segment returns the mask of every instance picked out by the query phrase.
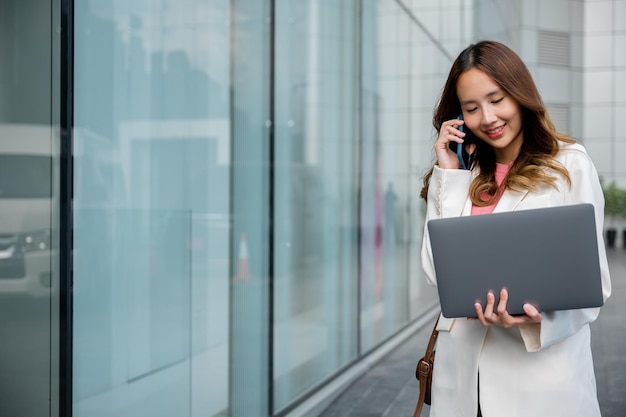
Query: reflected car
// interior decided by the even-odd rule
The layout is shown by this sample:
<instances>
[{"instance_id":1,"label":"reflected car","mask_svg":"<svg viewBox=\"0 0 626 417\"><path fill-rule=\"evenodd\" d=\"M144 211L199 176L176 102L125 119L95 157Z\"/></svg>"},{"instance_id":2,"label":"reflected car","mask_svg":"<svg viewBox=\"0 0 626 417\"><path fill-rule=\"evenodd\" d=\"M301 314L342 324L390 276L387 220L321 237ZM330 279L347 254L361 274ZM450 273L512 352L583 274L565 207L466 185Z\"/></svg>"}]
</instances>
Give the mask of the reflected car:
<instances>
[{"instance_id":1,"label":"reflected car","mask_svg":"<svg viewBox=\"0 0 626 417\"><path fill-rule=\"evenodd\" d=\"M53 147L52 128L43 126L0 124L0 296L19 295L38 297L50 295L55 288L52 271L58 257L57 233L51 225L56 223L56 205L54 201L53 184L58 181L54 180Z\"/></svg>"}]
</instances>

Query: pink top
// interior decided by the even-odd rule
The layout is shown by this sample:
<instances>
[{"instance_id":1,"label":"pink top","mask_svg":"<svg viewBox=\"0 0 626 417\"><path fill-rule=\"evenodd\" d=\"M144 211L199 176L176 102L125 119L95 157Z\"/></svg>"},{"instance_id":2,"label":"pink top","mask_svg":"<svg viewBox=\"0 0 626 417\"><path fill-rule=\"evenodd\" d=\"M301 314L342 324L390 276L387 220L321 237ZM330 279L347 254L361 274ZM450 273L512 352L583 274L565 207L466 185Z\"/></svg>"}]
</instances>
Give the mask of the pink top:
<instances>
[{"instance_id":1,"label":"pink top","mask_svg":"<svg viewBox=\"0 0 626 417\"><path fill-rule=\"evenodd\" d=\"M493 212L497 204L503 193L503 189L498 188L497 196L494 202L490 205L482 207L480 207L472 204L471 215L489 214ZM496 163L495 176L496 182L499 187L501 185L509 171L512 166L512 163L508 164ZM490 197L487 193L481 194L481 199L486 200Z\"/></svg>"}]
</instances>

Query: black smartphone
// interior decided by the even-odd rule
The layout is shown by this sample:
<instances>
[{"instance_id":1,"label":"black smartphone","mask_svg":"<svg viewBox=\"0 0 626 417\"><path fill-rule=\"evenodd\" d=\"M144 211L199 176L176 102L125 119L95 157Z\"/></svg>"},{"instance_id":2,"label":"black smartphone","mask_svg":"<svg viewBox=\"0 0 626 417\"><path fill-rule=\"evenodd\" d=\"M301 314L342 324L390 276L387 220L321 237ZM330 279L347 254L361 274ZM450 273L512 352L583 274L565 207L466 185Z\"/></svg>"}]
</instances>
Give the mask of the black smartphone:
<instances>
[{"instance_id":1,"label":"black smartphone","mask_svg":"<svg viewBox=\"0 0 626 417\"><path fill-rule=\"evenodd\" d=\"M465 149L465 145L469 143L467 135L463 144L459 144L455 142L450 142L450 147L457 155L461 169L470 169L471 162L471 158ZM464 125L460 125L457 129L462 132L464 131ZM464 121L462 113L457 118Z\"/></svg>"}]
</instances>

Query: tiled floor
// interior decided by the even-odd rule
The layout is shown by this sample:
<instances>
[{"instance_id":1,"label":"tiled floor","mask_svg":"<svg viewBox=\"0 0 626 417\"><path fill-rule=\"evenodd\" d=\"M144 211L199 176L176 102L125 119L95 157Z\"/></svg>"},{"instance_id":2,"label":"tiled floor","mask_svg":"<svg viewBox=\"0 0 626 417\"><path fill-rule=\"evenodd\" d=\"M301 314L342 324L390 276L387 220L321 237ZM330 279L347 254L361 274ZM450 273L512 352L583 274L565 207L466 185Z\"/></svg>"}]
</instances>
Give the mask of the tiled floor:
<instances>
[{"instance_id":1,"label":"tiled floor","mask_svg":"<svg viewBox=\"0 0 626 417\"><path fill-rule=\"evenodd\" d=\"M408 417L412 416L418 390L418 384L414 377L414 370L417 359L422 356L431 328L430 324L415 334L355 382L322 413L322 417ZM611 249L608 254L613 286L613 292L603 309L598 320L592 324L592 344L597 380L598 395L603 417L626 417L626 249ZM428 406L425 406L421 416L428 416Z\"/></svg>"}]
</instances>

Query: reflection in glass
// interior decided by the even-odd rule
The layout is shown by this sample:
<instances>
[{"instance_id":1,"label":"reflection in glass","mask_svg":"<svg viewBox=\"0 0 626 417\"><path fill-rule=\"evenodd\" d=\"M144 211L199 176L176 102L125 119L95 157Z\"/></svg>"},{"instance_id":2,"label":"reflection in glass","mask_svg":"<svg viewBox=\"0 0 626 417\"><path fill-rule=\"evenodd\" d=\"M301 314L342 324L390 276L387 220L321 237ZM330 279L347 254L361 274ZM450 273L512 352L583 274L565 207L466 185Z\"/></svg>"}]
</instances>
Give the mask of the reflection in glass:
<instances>
[{"instance_id":1,"label":"reflection in glass","mask_svg":"<svg viewBox=\"0 0 626 417\"><path fill-rule=\"evenodd\" d=\"M275 408L280 409L339 370L357 356L356 324L357 286L357 234L358 216L357 201L358 143L357 139L358 101L356 72L358 67L358 1L318 1L290 2L284 1L277 4L277 50L281 51L276 60L276 146L274 207L276 211L274 256L275 266L274 372Z\"/></svg>"},{"instance_id":2,"label":"reflection in glass","mask_svg":"<svg viewBox=\"0 0 626 417\"><path fill-rule=\"evenodd\" d=\"M0 361L4 362L0 374L0 415L29 416L47 412L48 407L47 400L50 387L50 305L52 298L57 296L58 282L55 266L58 260L57 222L55 216L58 195L52 195L52 181L59 178L56 176L58 160L51 155L53 144L52 128L42 126L7 124L0 124L0 213L2 217L0 235L0 315L4 318L0 325ZM33 401L38 398L43 402Z\"/></svg>"},{"instance_id":3,"label":"reflection in glass","mask_svg":"<svg viewBox=\"0 0 626 417\"><path fill-rule=\"evenodd\" d=\"M363 9L363 33L361 189L361 312L361 350L367 352L401 329L413 319L436 305L437 299L436 289L426 286L421 270L420 253L423 229L424 207L419 195L422 184L421 178L432 162L432 110L450 65L450 59L442 45L434 43L424 31L431 26L418 24L429 19L428 9L437 10L442 6L415 1L412 8L421 12L412 16L394 0L383 0L376 2L367 2L368 6ZM458 26L460 14L454 13L449 25ZM450 29L450 39L458 42L458 29Z\"/></svg>"},{"instance_id":4,"label":"reflection in glass","mask_svg":"<svg viewBox=\"0 0 626 417\"><path fill-rule=\"evenodd\" d=\"M0 5L0 353L0 415L15 417L53 416L59 413L50 397L57 383L56 365L58 361L55 337L58 325L58 211L58 138L52 126L59 122L52 119L53 104L60 99L54 96L51 81L58 70L53 68L52 48L59 40L51 37L53 20L50 9L59 5L55 2L36 0L26 2L18 0L1 0Z\"/></svg>"},{"instance_id":5,"label":"reflection in glass","mask_svg":"<svg viewBox=\"0 0 626 417\"><path fill-rule=\"evenodd\" d=\"M73 416L133 417L214 416L228 410L230 186L229 27L230 7L229 0L190 1L169 0L158 2L75 2L74 250Z\"/></svg>"},{"instance_id":6,"label":"reflection in glass","mask_svg":"<svg viewBox=\"0 0 626 417\"><path fill-rule=\"evenodd\" d=\"M50 177L52 160L50 156L34 155L0 155L0 199L17 199L21 198L28 199L47 199L51 198L51 184L47 181L42 181L42 178Z\"/></svg>"}]
</instances>

